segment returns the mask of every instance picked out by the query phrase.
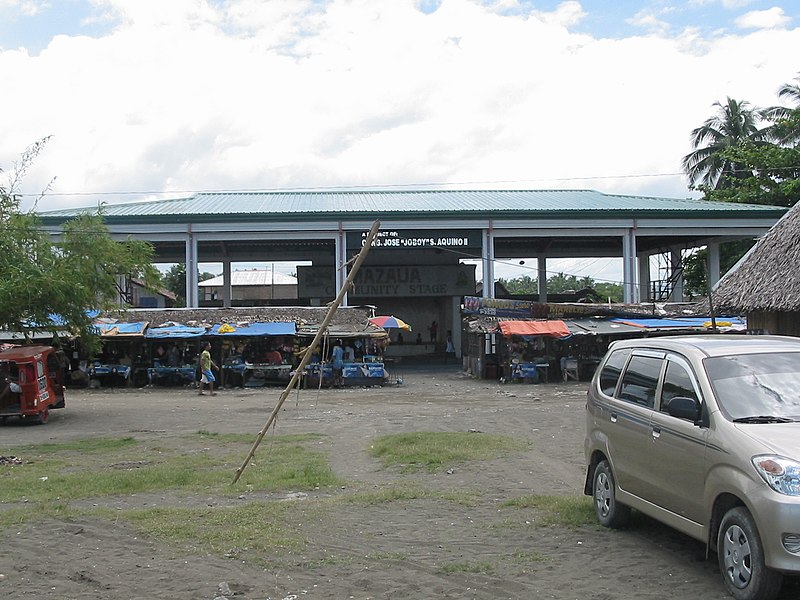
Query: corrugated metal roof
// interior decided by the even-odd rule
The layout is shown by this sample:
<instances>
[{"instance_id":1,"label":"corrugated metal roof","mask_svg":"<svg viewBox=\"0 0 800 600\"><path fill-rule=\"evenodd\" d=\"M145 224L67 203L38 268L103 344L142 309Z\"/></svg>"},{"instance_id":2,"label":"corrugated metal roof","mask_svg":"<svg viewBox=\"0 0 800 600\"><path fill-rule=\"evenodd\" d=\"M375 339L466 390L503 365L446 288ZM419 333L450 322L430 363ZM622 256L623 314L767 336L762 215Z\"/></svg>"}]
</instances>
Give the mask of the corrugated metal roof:
<instances>
[{"instance_id":1,"label":"corrugated metal roof","mask_svg":"<svg viewBox=\"0 0 800 600\"><path fill-rule=\"evenodd\" d=\"M275 219L303 219L340 216L347 217L413 216L423 214L429 217L485 217L489 214L512 217L534 213L538 216L590 215L594 217L615 217L620 215L649 213L661 216L679 216L683 214L712 214L718 217L779 217L786 210L778 207L706 201L697 199L677 199L627 195L612 195L590 190L388 190L364 191L221 192L200 193L188 198L106 205L103 210L107 220L113 222L134 220L161 221L251 218L260 216ZM47 222L68 219L82 213L95 211L94 207L41 212L40 216Z\"/></svg>"},{"instance_id":2,"label":"corrugated metal roof","mask_svg":"<svg viewBox=\"0 0 800 600\"><path fill-rule=\"evenodd\" d=\"M236 270L231 273L232 286L257 286L284 285L298 285L297 278L290 275L272 271L268 269L250 269L248 270ZM224 284L224 276L220 275L213 278L199 282L199 287L222 287Z\"/></svg>"}]
</instances>

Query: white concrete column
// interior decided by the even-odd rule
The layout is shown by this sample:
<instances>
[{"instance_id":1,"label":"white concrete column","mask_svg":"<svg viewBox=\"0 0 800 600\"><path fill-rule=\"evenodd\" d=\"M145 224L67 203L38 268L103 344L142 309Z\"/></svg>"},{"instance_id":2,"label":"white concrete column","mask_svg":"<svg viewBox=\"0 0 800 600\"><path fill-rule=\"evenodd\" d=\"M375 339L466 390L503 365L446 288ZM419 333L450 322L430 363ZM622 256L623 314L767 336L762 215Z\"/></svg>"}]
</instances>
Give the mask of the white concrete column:
<instances>
[{"instance_id":1,"label":"white concrete column","mask_svg":"<svg viewBox=\"0 0 800 600\"><path fill-rule=\"evenodd\" d=\"M186 305L189 308L196 308L199 306L198 299L198 278L199 264L197 240L190 226L185 245L185 261L186 287L185 291Z\"/></svg>"},{"instance_id":2,"label":"white concrete column","mask_svg":"<svg viewBox=\"0 0 800 600\"><path fill-rule=\"evenodd\" d=\"M456 357L461 358L462 331L461 322L461 296L455 296L451 298L451 306L452 320L451 327L453 343L454 344Z\"/></svg>"},{"instance_id":3,"label":"white concrete column","mask_svg":"<svg viewBox=\"0 0 800 600\"><path fill-rule=\"evenodd\" d=\"M638 288L639 292L638 301L643 302L651 299L650 286L650 254L646 252L638 254L639 284Z\"/></svg>"},{"instance_id":4,"label":"white concrete column","mask_svg":"<svg viewBox=\"0 0 800 600\"><path fill-rule=\"evenodd\" d=\"M538 292L538 302L543 303L547 303L547 271L546 266L547 260L546 256L542 255L537 257Z\"/></svg>"},{"instance_id":5,"label":"white concrete column","mask_svg":"<svg viewBox=\"0 0 800 600\"><path fill-rule=\"evenodd\" d=\"M223 307L228 308L232 306L232 283L231 262L229 258L223 259Z\"/></svg>"},{"instance_id":6,"label":"white concrete column","mask_svg":"<svg viewBox=\"0 0 800 600\"><path fill-rule=\"evenodd\" d=\"M636 259L636 238L634 229L628 229L623 236L622 240L623 252L623 299L625 303L636 303L638 294Z\"/></svg>"},{"instance_id":7,"label":"white concrete column","mask_svg":"<svg viewBox=\"0 0 800 600\"><path fill-rule=\"evenodd\" d=\"M483 289L482 298L495 298L494 271L494 242L492 233L490 229L484 229L482 237L482 269Z\"/></svg>"},{"instance_id":8,"label":"white concrete column","mask_svg":"<svg viewBox=\"0 0 800 600\"><path fill-rule=\"evenodd\" d=\"M709 287L713 288L716 285L720 278L720 248L719 243L713 242L707 245L707 255L708 259L707 270L707 274Z\"/></svg>"},{"instance_id":9,"label":"white concrete column","mask_svg":"<svg viewBox=\"0 0 800 600\"><path fill-rule=\"evenodd\" d=\"M677 272L681 271L682 267L682 248L678 247L672 247L669 254L671 269L670 276ZM682 272L677 277L673 277L673 285L670 300L674 302L683 302L683 277Z\"/></svg>"},{"instance_id":10,"label":"white concrete column","mask_svg":"<svg viewBox=\"0 0 800 600\"><path fill-rule=\"evenodd\" d=\"M335 297L346 281L348 274L348 270L346 265L347 261L346 233L340 228L335 241L335 253L336 257L334 266L335 272L336 289L333 297ZM341 307L348 307L348 295L346 292L342 298Z\"/></svg>"}]
</instances>

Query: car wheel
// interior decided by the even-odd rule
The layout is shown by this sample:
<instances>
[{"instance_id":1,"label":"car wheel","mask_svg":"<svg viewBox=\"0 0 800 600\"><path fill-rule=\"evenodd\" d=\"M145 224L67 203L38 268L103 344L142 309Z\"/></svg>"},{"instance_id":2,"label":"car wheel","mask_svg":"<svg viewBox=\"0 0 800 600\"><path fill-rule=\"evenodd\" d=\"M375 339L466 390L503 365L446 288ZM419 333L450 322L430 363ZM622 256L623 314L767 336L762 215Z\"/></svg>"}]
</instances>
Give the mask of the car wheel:
<instances>
[{"instance_id":1,"label":"car wheel","mask_svg":"<svg viewBox=\"0 0 800 600\"><path fill-rule=\"evenodd\" d=\"M598 520L603 526L611 528L621 528L627 525L630 517L630 508L617 502L615 492L615 481L609 464L605 460L596 465L593 477L593 499L595 512Z\"/></svg>"},{"instance_id":2,"label":"car wheel","mask_svg":"<svg viewBox=\"0 0 800 600\"><path fill-rule=\"evenodd\" d=\"M770 600L776 597L780 590L782 581L782 574L765 567L763 550L756 526L748 510L741 506L729 510L722 519L717 544L718 561L727 590L736 600Z\"/></svg>"}]
</instances>

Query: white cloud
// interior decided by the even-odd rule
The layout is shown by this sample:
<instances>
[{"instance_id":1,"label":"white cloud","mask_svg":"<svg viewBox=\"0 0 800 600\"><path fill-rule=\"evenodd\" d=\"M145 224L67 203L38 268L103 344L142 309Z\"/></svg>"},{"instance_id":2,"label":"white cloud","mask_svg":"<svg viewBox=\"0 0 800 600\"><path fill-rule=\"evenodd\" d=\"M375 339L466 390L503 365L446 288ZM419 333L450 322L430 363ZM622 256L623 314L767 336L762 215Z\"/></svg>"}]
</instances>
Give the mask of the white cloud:
<instances>
[{"instance_id":1,"label":"white cloud","mask_svg":"<svg viewBox=\"0 0 800 600\"><path fill-rule=\"evenodd\" d=\"M17 13L27 17L35 16L45 9L49 7L52 3L42 0L0 0L0 9L16 11Z\"/></svg>"},{"instance_id":2,"label":"white cloud","mask_svg":"<svg viewBox=\"0 0 800 600\"><path fill-rule=\"evenodd\" d=\"M609 40L570 33L566 27L583 9L575 2L563 2L553 13L503 14L472 0L446 0L428 15L417 9L413 1L332 0L328 3L243 0L212 4L201 0L143 1L108 0L102 5L114 13L119 26L101 38L57 36L37 57L22 51L0 52L0 72L4 73L4 135L0 137L0 167L8 168L28 144L49 133L55 136L26 179L26 191L36 193L56 174L55 192L174 191L403 184L440 182L478 187L591 188L612 192L687 197L686 181L678 174L681 157L689 151L689 132L713 113L712 103L729 95L763 105L775 104L775 90L797 74L796 58L784 48L800 47L800 30L778 30L705 38L697 31ZM96 203L98 196L48 196L39 205L43 209ZM126 202L143 198L133 193L122 197Z\"/></svg>"},{"instance_id":3,"label":"white cloud","mask_svg":"<svg viewBox=\"0 0 800 600\"><path fill-rule=\"evenodd\" d=\"M574 26L581 22L587 15L580 2L570 0L563 2L557 6L555 10L551 12L542 12L538 11L533 13L545 23L553 25L560 25L564 27L569 27Z\"/></svg>"},{"instance_id":4,"label":"white cloud","mask_svg":"<svg viewBox=\"0 0 800 600\"><path fill-rule=\"evenodd\" d=\"M774 7L769 9L760 11L751 11L737 18L735 22L738 27L744 29L774 29L783 28L788 25L791 20L784 12L782 8Z\"/></svg>"},{"instance_id":5,"label":"white cloud","mask_svg":"<svg viewBox=\"0 0 800 600\"><path fill-rule=\"evenodd\" d=\"M670 24L664 20L660 19L657 13L649 9L643 9L635 14L632 18L628 19L627 22L632 25L648 31L654 33L665 35L670 29Z\"/></svg>"},{"instance_id":6,"label":"white cloud","mask_svg":"<svg viewBox=\"0 0 800 600\"><path fill-rule=\"evenodd\" d=\"M753 0L722 0L722 4L725 9L733 10L747 6L753 2Z\"/></svg>"}]
</instances>

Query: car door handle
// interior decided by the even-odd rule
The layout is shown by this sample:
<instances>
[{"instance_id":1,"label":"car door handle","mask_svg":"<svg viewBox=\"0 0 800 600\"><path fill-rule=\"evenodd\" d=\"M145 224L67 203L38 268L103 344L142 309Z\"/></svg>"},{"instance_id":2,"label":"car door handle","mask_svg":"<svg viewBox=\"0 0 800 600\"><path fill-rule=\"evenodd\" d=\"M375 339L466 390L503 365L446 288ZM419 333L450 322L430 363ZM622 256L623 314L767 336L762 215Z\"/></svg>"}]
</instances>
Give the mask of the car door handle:
<instances>
[{"instance_id":1,"label":"car door handle","mask_svg":"<svg viewBox=\"0 0 800 600\"><path fill-rule=\"evenodd\" d=\"M613 412L610 414L610 418L611 422L616 423L617 421L617 413Z\"/></svg>"},{"instance_id":2,"label":"car door handle","mask_svg":"<svg viewBox=\"0 0 800 600\"><path fill-rule=\"evenodd\" d=\"M657 439L660 437L661 433L661 429L658 427L653 427L651 431L653 438Z\"/></svg>"}]
</instances>

